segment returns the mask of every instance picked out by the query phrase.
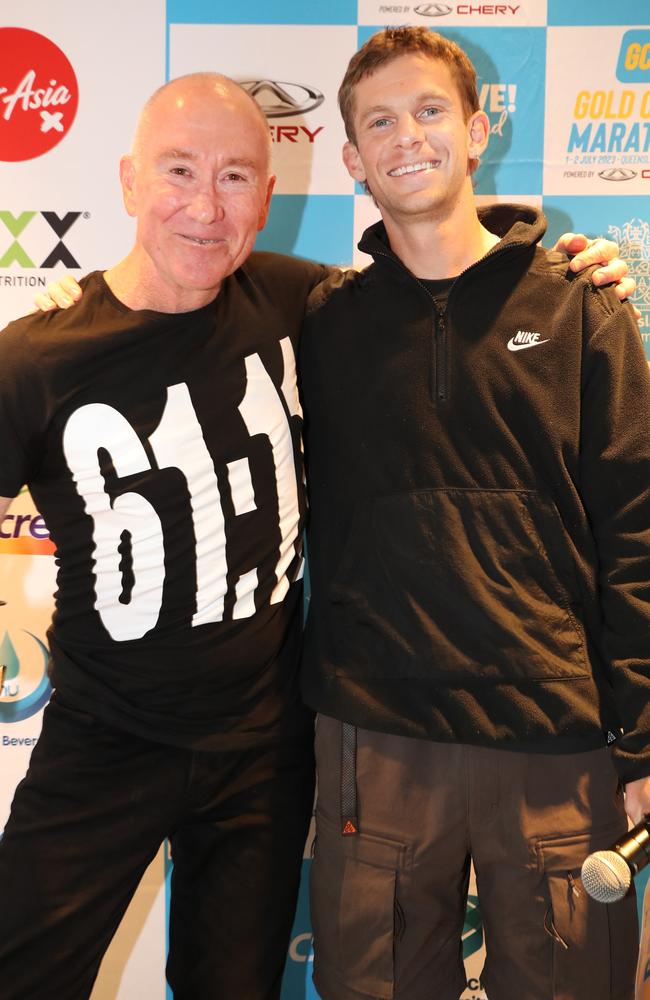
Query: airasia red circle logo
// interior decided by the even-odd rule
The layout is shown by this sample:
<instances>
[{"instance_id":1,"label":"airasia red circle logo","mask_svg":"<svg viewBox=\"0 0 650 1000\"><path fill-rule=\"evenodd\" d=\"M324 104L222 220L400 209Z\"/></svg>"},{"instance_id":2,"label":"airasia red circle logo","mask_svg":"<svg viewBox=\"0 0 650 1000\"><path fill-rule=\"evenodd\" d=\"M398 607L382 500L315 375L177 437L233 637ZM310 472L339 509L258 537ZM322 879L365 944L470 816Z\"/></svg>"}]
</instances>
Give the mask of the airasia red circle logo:
<instances>
[{"instance_id":1,"label":"airasia red circle logo","mask_svg":"<svg viewBox=\"0 0 650 1000\"><path fill-rule=\"evenodd\" d=\"M51 40L36 32L24 28L7 27L0 30L0 161L19 161L32 159L49 151L63 139L73 123L78 105L78 83L72 66L64 53Z\"/></svg>"}]
</instances>

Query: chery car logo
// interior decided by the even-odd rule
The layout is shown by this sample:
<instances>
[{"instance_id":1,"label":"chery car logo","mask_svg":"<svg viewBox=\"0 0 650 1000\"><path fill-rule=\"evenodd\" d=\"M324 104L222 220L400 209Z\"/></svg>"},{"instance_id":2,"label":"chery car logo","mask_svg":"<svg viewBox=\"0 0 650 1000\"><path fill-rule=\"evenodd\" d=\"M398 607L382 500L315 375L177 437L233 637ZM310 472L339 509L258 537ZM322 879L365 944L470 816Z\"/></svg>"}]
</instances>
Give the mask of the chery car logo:
<instances>
[{"instance_id":1,"label":"chery car logo","mask_svg":"<svg viewBox=\"0 0 650 1000\"><path fill-rule=\"evenodd\" d=\"M324 100L324 96L318 89L305 85L264 79L253 81L239 81L242 87L256 100L266 117L271 118L294 116L307 113L320 106Z\"/></svg>"},{"instance_id":2,"label":"chery car logo","mask_svg":"<svg viewBox=\"0 0 650 1000\"><path fill-rule=\"evenodd\" d=\"M428 4L422 4L414 8L415 12L421 16L438 17L449 15L452 11L452 7L446 4L438 3L430 3Z\"/></svg>"},{"instance_id":3,"label":"chery car logo","mask_svg":"<svg viewBox=\"0 0 650 1000\"><path fill-rule=\"evenodd\" d=\"M610 181L626 181L636 177L636 171L628 168L615 167L600 172L598 176L603 179Z\"/></svg>"}]
</instances>

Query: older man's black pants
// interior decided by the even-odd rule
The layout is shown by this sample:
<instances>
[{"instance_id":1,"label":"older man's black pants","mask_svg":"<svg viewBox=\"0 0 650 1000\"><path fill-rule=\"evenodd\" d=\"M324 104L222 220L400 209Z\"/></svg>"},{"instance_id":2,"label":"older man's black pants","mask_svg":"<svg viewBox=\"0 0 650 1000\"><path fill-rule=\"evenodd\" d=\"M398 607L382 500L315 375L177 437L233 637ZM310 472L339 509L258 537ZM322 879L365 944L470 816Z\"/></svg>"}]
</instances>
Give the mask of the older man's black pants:
<instances>
[{"instance_id":1,"label":"older man's black pants","mask_svg":"<svg viewBox=\"0 0 650 1000\"><path fill-rule=\"evenodd\" d=\"M279 996L313 794L312 732L304 715L276 745L226 752L196 751L149 742L102 723L63 704L56 696L45 711L43 729L24 781L19 785L0 847L0 994L4 1000L80 1000L89 996L102 957L141 878L165 837L170 837L173 861L168 977L176 1000L270 1000Z\"/></svg>"}]
</instances>

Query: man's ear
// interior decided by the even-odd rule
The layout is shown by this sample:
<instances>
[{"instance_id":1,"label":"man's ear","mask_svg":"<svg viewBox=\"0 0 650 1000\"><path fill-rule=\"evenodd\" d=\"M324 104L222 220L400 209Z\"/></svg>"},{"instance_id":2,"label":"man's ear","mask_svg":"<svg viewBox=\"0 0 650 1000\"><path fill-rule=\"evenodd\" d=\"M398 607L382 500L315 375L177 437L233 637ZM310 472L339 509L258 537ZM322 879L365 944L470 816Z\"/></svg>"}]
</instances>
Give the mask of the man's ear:
<instances>
[{"instance_id":1,"label":"man's ear","mask_svg":"<svg viewBox=\"0 0 650 1000\"><path fill-rule=\"evenodd\" d=\"M357 147L351 142L347 141L343 147L342 153L343 161L351 177L360 183L366 182L366 173L361 160Z\"/></svg>"},{"instance_id":2,"label":"man's ear","mask_svg":"<svg viewBox=\"0 0 650 1000\"><path fill-rule=\"evenodd\" d=\"M119 173L123 196L123 201L127 212L130 216L135 217L137 213L136 206L135 183L136 168L133 159L131 155L125 155L120 158Z\"/></svg>"},{"instance_id":3,"label":"man's ear","mask_svg":"<svg viewBox=\"0 0 650 1000\"><path fill-rule=\"evenodd\" d=\"M469 141L468 148L468 155L470 159L478 160L486 149L488 144L490 131L490 124L487 114L480 110L475 112L469 119L467 124Z\"/></svg>"},{"instance_id":4,"label":"man's ear","mask_svg":"<svg viewBox=\"0 0 650 1000\"><path fill-rule=\"evenodd\" d=\"M259 214L258 225L258 231L263 229L267 221L273 190L276 182L276 175L271 175L268 180L265 201Z\"/></svg>"}]
</instances>

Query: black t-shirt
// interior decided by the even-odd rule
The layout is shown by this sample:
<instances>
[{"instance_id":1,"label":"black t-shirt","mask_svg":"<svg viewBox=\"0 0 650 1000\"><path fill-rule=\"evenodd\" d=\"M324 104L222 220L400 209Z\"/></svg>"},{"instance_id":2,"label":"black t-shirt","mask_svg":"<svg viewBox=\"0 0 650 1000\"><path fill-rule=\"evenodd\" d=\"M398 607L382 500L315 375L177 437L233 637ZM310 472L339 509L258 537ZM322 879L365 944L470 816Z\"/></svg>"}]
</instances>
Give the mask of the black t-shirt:
<instances>
[{"instance_id":1,"label":"black t-shirt","mask_svg":"<svg viewBox=\"0 0 650 1000\"><path fill-rule=\"evenodd\" d=\"M418 279L419 283L423 285L434 299L440 309L445 310L451 289L457 279L455 275L454 277L439 279Z\"/></svg>"},{"instance_id":2,"label":"black t-shirt","mask_svg":"<svg viewBox=\"0 0 650 1000\"><path fill-rule=\"evenodd\" d=\"M224 281L216 301L191 313L173 314L130 310L114 297L98 271L85 278L82 302L69 311L32 315L9 325L0 338L0 495L14 496L26 482L56 544L58 568L56 606L50 633L53 683L70 704L147 738L193 746L248 746L269 736L295 699L304 500L295 355L306 296L328 273L328 268L271 254L254 254L241 269Z\"/></svg>"}]
</instances>

